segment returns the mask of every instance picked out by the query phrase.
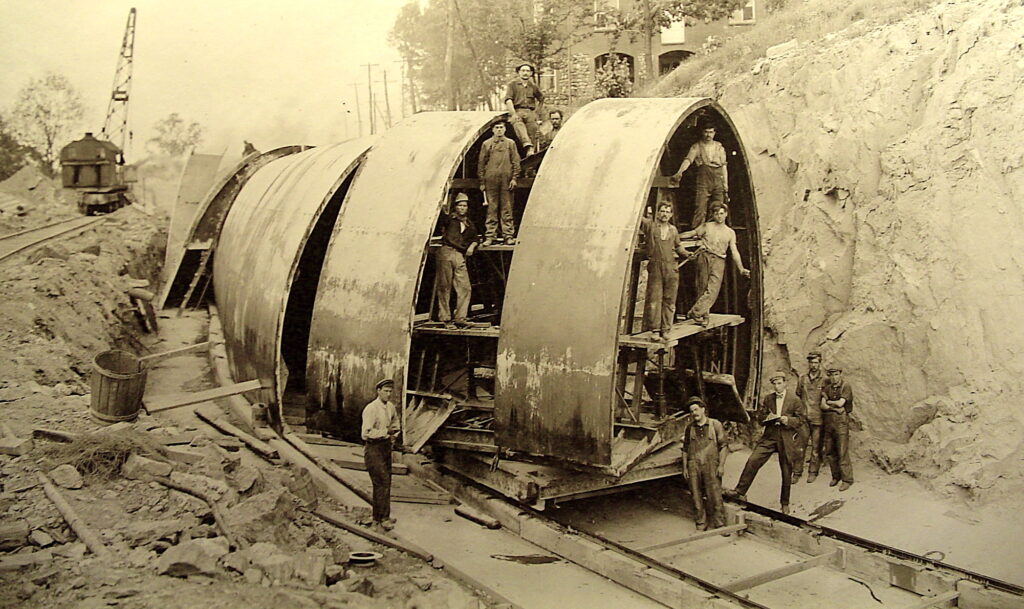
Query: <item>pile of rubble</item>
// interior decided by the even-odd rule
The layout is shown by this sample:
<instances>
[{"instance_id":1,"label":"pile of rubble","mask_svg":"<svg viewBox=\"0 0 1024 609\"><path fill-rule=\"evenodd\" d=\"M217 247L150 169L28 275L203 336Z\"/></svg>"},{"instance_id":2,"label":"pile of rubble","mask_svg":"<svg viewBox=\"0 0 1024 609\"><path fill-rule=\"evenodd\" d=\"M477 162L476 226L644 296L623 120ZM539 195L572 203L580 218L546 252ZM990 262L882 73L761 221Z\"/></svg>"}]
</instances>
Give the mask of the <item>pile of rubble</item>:
<instances>
[{"instance_id":1,"label":"pile of rubble","mask_svg":"<svg viewBox=\"0 0 1024 609\"><path fill-rule=\"evenodd\" d=\"M224 594L238 603L248 594L253 607L279 605L285 593L287 606L364 607L414 606L419 607L477 606L474 595L435 572L429 564L336 527L313 514L323 512L352 523L369 520L368 509L333 505L320 494L307 471L259 459L236 438L202 425L178 427L144 415L135 423L121 423L84 433L70 433L47 428L15 429L0 442L0 452L27 454L0 456L3 490L0 500L3 522L0 531L0 561L0 606L78 607L85 600L104 606L127 602L136 607L156 606L172 593L177 600ZM376 553L380 558L374 566L350 559L353 551ZM100 462L120 464L116 469L94 467ZM218 584L211 588L197 588L195 584ZM53 491L43 488L52 480Z\"/></svg>"}]
</instances>

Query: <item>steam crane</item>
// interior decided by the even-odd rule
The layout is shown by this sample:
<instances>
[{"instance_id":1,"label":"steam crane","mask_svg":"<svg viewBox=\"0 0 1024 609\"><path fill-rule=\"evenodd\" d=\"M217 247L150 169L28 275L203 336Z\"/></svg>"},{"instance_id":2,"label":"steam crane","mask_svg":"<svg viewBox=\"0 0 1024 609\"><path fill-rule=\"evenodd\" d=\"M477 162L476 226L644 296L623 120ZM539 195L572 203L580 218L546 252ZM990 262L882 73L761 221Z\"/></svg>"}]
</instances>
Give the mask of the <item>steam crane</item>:
<instances>
[{"instance_id":1,"label":"steam crane","mask_svg":"<svg viewBox=\"0 0 1024 609\"><path fill-rule=\"evenodd\" d=\"M132 180L125 175L125 145L130 144L131 134L128 128L128 107L131 85L136 16L136 8L130 8L118 61L104 126L99 139L88 131L82 139L70 143L62 149L60 157L63 187L76 190L78 208L87 215L111 212L131 202L128 182Z\"/></svg>"},{"instance_id":2,"label":"steam crane","mask_svg":"<svg viewBox=\"0 0 1024 609\"><path fill-rule=\"evenodd\" d=\"M130 8L114 79L104 126L100 137L113 143L120 148L123 162L126 143L130 143L131 134L127 127L129 99L132 79L133 57L133 51L135 36L136 8Z\"/></svg>"}]
</instances>

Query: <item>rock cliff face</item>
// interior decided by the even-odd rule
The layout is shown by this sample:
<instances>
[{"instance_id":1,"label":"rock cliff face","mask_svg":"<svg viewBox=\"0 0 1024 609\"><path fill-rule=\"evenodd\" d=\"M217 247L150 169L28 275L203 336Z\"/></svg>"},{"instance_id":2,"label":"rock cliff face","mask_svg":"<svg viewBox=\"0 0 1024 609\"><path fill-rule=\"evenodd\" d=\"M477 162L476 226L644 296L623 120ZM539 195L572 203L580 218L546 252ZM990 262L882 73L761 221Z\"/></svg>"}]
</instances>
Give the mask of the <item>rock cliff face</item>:
<instances>
[{"instance_id":1,"label":"rock cliff face","mask_svg":"<svg viewBox=\"0 0 1024 609\"><path fill-rule=\"evenodd\" d=\"M1018 0L958 0L935 5L887 26L870 29L856 24L818 41L801 43L782 55L762 59L743 76L723 82L712 74L681 94L715 96L735 120L751 158L764 238L767 366L782 365L803 373L806 352L821 349L827 363L839 364L854 387L864 429L856 443L861 459L869 457L889 471L904 471L970 497L990 497L1022 488L1024 447L1024 136L1024 8Z\"/></svg>"}]
</instances>

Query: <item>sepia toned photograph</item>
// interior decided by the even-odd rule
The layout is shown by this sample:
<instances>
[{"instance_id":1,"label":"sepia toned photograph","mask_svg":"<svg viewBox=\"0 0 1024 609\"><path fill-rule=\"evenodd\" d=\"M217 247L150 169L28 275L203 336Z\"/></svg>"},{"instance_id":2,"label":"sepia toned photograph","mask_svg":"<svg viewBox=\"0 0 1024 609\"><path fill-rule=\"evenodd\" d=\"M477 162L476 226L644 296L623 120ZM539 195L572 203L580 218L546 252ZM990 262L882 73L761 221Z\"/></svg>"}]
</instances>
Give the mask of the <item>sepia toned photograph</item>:
<instances>
[{"instance_id":1,"label":"sepia toned photograph","mask_svg":"<svg viewBox=\"0 0 1024 609\"><path fill-rule=\"evenodd\" d=\"M1024 609L1024 165L1024 2L1015 0L153 0L0 0L0 608L79 609L734 609Z\"/></svg>"}]
</instances>

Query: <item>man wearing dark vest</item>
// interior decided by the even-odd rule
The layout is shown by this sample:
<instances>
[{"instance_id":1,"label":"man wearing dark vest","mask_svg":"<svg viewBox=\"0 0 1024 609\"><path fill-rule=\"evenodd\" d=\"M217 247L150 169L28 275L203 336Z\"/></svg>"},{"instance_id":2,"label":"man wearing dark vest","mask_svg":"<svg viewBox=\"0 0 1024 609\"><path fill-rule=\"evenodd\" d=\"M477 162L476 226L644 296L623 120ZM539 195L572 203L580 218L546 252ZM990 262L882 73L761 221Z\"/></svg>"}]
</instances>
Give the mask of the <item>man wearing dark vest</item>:
<instances>
[{"instance_id":1,"label":"man wearing dark vest","mask_svg":"<svg viewBox=\"0 0 1024 609\"><path fill-rule=\"evenodd\" d=\"M829 486L835 486L841 482L839 491L845 491L854 483L852 465L849 455L849 435L850 419L854 404L854 396L850 385L843 381L841 368L831 366L827 371L828 377L822 388L820 406L822 413L825 451L829 462L832 479Z\"/></svg>"},{"instance_id":2,"label":"man wearing dark vest","mask_svg":"<svg viewBox=\"0 0 1024 609\"><path fill-rule=\"evenodd\" d=\"M442 213L442 243L436 254L437 266L435 280L435 292L438 309L438 319L448 327L465 327L468 323L467 319L471 298L471 284L468 272L466 258L473 255L477 245L478 231L467 215L469 199L468 194L460 193L455 198L454 212L450 213L446 208ZM456 308L453 324L450 300L453 286L456 294Z\"/></svg>"},{"instance_id":3,"label":"man wearing dark vest","mask_svg":"<svg viewBox=\"0 0 1024 609\"><path fill-rule=\"evenodd\" d=\"M823 452L822 447L824 437L822 433L822 413L820 407L820 398L824 377L821 366L822 355L817 350L807 354L808 372L798 378L797 395L804 403L807 415L807 425L802 428L798 437L793 466L793 478L795 483L801 476L805 459L809 460L807 483L814 482L819 472Z\"/></svg>"},{"instance_id":4,"label":"man wearing dark vest","mask_svg":"<svg viewBox=\"0 0 1024 609\"><path fill-rule=\"evenodd\" d=\"M778 453L782 484L780 495L781 511L788 514L789 508L791 477L791 456L794 450L795 432L802 424L805 418L803 403L794 395L787 391L785 372L777 371L768 377L775 391L766 396L754 413L753 418L764 427L763 434L754 447L742 471L739 482L733 492L740 499L745 501L747 492L759 470L766 463L773 453Z\"/></svg>"}]
</instances>

